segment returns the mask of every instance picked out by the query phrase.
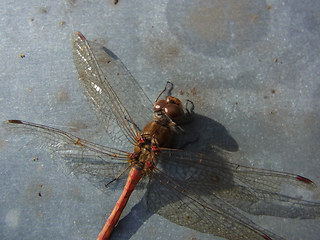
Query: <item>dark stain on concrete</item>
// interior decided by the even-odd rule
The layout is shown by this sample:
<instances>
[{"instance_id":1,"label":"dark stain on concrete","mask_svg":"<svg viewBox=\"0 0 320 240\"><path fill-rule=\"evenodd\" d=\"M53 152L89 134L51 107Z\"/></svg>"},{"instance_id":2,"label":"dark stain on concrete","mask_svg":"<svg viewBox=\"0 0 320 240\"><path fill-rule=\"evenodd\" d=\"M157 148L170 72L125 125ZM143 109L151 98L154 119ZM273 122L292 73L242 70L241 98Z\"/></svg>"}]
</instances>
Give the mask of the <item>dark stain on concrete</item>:
<instances>
[{"instance_id":1,"label":"dark stain on concrete","mask_svg":"<svg viewBox=\"0 0 320 240\"><path fill-rule=\"evenodd\" d=\"M270 12L267 7L265 0L224 0L188 1L184 0L176 4L168 4L167 11L167 19L169 27L172 33L178 37L184 45L186 45L195 52L200 52L208 56L231 56L240 52L244 49L255 44L265 36L268 31L269 17Z\"/></svg>"}]
</instances>

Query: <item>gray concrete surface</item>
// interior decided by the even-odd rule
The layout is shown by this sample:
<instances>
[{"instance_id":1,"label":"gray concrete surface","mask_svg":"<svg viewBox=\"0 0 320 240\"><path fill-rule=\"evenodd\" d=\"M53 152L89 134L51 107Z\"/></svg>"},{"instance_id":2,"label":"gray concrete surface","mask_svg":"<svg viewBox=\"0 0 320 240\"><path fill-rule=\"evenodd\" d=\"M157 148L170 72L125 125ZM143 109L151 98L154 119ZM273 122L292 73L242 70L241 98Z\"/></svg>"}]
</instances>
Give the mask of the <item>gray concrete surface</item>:
<instances>
[{"instance_id":1,"label":"gray concrete surface","mask_svg":"<svg viewBox=\"0 0 320 240\"><path fill-rule=\"evenodd\" d=\"M28 1L0 1L0 119L21 119L65 128L93 140L103 131L81 94L71 56L70 35L73 31L80 31L89 39L99 41L119 56L152 100L168 80L174 82L177 95L194 101L196 112L218 122L226 128L239 146L239 150L231 154L231 160L246 165L302 174L320 184L320 127L319 123L320 111L320 50L319 46L320 26L320 1L309 1L220 0L204 1L121 1L115 6L111 0L83 1L47 1L32 0ZM95 239L113 207L120 192L107 196L85 179L77 178L58 165L43 148L32 139L9 135L1 129L0 143L1 157L0 180L0 239ZM179 239L219 239L173 224L158 215L149 216L141 206L132 204L133 210L126 209L123 219L115 231L112 239ZM320 229L318 220L303 220L268 217L253 218L264 227L288 239L315 240L320 234Z\"/></svg>"}]
</instances>

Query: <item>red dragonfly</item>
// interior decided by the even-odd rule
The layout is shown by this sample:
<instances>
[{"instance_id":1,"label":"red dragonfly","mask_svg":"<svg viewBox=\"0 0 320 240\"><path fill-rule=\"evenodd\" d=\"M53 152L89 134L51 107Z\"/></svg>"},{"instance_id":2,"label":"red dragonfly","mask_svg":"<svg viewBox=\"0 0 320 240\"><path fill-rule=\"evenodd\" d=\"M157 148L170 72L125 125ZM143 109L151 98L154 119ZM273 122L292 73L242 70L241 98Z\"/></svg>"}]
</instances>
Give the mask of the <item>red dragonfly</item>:
<instances>
[{"instance_id":1,"label":"red dragonfly","mask_svg":"<svg viewBox=\"0 0 320 240\"><path fill-rule=\"evenodd\" d=\"M49 149L67 161L75 172L103 179L108 186L126 179L124 189L110 216L99 235L97 240L108 240L131 194L136 186L146 187L144 202L148 210L164 217L177 224L205 233L213 234L229 239L252 239L279 240L283 238L259 226L241 213L239 209L254 214L263 214L276 216L314 218L320 215L320 203L308 201L282 193L281 188L284 184L312 191L317 189L316 185L307 178L293 174L247 167L221 160L213 155L207 155L168 148L172 135L183 132L180 124L188 114L184 112L181 101L177 98L170 96L160 99L167 89L161 92L153 104L117 56L104 47L88 40L79 32L72 35L72 46L74 62L79 76L79 81L90 104L112 140L119 148L108 147L90 142L58 129L20 120L8 120L9 126L18 129L22 129L46 139ZM129 102L127 96L135 96ZM154 119L150 122L151 113Z\"/></svg>"}]
</instances>

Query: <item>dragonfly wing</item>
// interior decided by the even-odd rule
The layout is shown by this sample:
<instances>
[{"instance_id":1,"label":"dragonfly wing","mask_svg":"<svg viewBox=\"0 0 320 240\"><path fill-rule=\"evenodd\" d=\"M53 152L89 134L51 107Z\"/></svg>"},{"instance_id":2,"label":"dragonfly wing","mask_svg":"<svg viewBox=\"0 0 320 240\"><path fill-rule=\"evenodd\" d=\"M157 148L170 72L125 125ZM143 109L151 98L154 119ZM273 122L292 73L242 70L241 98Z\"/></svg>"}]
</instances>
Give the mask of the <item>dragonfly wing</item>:
<instances>
[{"instance_id":1,"label":"dragonfly wing","mask_svg":"<svg viewBox=\"0 0 320 240\"><path fill-rule=\"evenodd\" d=\"M95 42L89 41L91 48L94 53L100 68L106 80L110 85L116 94L122 104L129 114L135 124L141 131L145 125L151 121L153 114L153 104L136 80L130 72L122 62L112 51L101 45Z\"/></svg>"},{"instance_id":2,"label":"dragonfly wing","mask_svg":"<svg viewBox=\"0 0 320 240\"><path fill-rule=\"evenodd\" d=\"M77 137L67 132L54 128L42 125L19 120L9 120L7 124L7 129L20 133L28 134L36 137L40 144L54 155L60 157L75 175L81 175L90 176L89 178L95 185L103 186L118 177L119 173L123 172L130 166L129 163L130 153L113 148L108 147L93 143ZM128 176L124 174L117 179L124 179Z\"/></svg>"},{"instance_id":3,"label":"dragonfly wing","mask_svg":"<svg viewBox=\"0 0 320 240\"><path fill-rule=\"evenodd\" d=\"M293 174L247 167L228 162L222 156L216 155L207 156L202 154L170 149L163 149L161 152L161 157L159 164L170 176L184 182L188 189L200 195L205 196L213 203L216 199L215 194L219 193L219 196L229 203L249 213L295 218L295 217L308 218L320 217L320 203L305 200L298 196L294 196L292 192L305 191L313 193L317 193L318 189L312 181L306 178ZM285 189L293 189L289 194ZM184 169L183 171L177 169Z\"/></svg>"},{"instance_id":4,"label":"dragonfly wing","mask_svg":"<svg viewBox=\"0 0 320 240\"><path fill-rule=\"evenodd\" d=\"M212 234L229 239L249 240L266 239L281 240L282 238L258 226L243 215L227 202L215 195L216 201L208 203L205 198L202 198L198 195L188 190L182 182L179 182L162 172L158 169L154 169L151 175L151 180L148 186L147 192L144 198L144 203L149 210L162 216L177 224L188 227L201 232Z\"/></svg>"},{"instance_id":5,"label":"dragonfly wing","mask_svg":"<svg viewBox=\"0 0 320 240\"><path fill-rule=\"evenodd\" d=\"M80 85L83 89L90 106L91 106L107 130L107 132L112 139L123 146L131 146L127 144L134 144L137 133L151 115L152 104L138 84L118 58L113 53L97 43L87 41L81 33L76 33L72 35L72 44L74 63L78 72Z\"/></svg>"}]
</instances>

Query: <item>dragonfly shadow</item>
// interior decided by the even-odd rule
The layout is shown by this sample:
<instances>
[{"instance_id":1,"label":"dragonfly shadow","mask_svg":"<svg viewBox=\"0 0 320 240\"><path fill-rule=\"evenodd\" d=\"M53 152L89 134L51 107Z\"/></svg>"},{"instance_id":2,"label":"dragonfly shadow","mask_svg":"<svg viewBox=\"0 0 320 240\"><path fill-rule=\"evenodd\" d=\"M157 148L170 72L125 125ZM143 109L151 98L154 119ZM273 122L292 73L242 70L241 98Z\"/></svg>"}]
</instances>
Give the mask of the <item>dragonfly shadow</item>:
<instances>
[{"instance_id":1,"label":"dragonfly shadow","mask_svg":"<svg viewBox=\"0 0 320 240\"><path fill-rule=\"evenodd\" d=\"M154 214L149 211L143 205L142 201L140 201L140 202L133 206L130 212L118 222L117 226L111 236L111 240L116 239L121 239L126 240L131 239L131 238L140 228L140 227Z\"/></svg>"},{"instance_id":2,"label":"dragonfly shadow","mask_svg":"<svg viewBox=\"0 0 320 240\"><path fill-rule=\"evenodd\" d=\"M115 60L119 61L120 60L119 57L110 50L103 46L102 47L103 51L104 51L111 57Z\"/></svg>"},{"instance_id":3,"label":"dragonfly shadow","mask_svg":"<svg viewBox=\"0 0 320 240\"><path fill-rule=\"evenodd\" d=\"M235 152L239 150L239 146L235 139L232 137L224 126L218 122L205 116L193 113L192 116L192 121L186 124L182 125L182 127L186 133L175 136L172 146L174 148L203 153L209 154L213 149L218 149L230 152Z\"/></svg>"}]
</instances>

